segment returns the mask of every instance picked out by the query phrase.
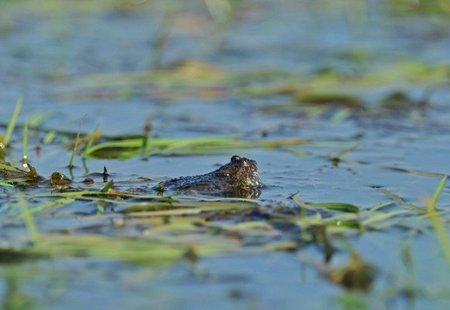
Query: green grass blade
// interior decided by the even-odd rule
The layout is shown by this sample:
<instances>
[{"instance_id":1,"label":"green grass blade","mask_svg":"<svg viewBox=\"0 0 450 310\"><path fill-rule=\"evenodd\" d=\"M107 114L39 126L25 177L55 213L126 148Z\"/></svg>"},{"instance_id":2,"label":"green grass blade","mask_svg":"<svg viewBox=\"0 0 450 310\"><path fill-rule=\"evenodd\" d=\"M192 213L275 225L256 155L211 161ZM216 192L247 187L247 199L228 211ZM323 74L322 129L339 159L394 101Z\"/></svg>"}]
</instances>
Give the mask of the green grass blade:
<instances>
[{"instance_id":1,"label":"green grass blade","mask_svg":"<svg viewBox=\"0 0 450 310\"><path fill-rule=\"evenodd\" d=\"M14 129L19 115L23 104L23 98L21 95L17 100L13 113L7 127L3 141L3 142L5 146L9 144Z\"/></svg>"},{"instance_id":2,"label":"green grass blade","mask_svg":"<svg viewBox=\"0 0 450 310\"><path fill-rule=\"evenodd\" d=\"M432 195L432 199L428 206L430 208L436 209L437 202L442 193L442 192L445 187L447 179L447 176L446 176L442 178L433 196ZM429 209L428 212L430 211Z\"/></svg>"},{"instance_id":3,"label":"green grass blade","mask_svg":"<svg viewBox=\"0 0 450 310\"><path fill-rule=\"evenodd\" d=\"M352 204L346 203L340 203L330 202L328 203L307 203L307 205L314 207L321 208L333 211L347 212L350 213L358 213L360 208Z\"/></svg>"},{"instance_id":4,"label":"green grass blade","mask_svg":"<svg viewBox=\"0 0 450 310\"><path fill-rule=\"evenodd\" d=\"M0 186L10 187L14 187L15 186L11 184L6 181L0 181Z\"/></svg>"},{"instance_id":5,"label":"green grass blade","mask_svg":"<svg viewBox=\"0 0 450 310\"><path fill-rule=\"evenodd\" d=\"M436 207L437 201L441 195L447 181L447 177L443 177L440 182L432 198L428 201L426 206L427 214L429 218L443 253L448 265L450 265L450 241L449 232L443 219L440 215Z\"/></svg>"}]
</instances>

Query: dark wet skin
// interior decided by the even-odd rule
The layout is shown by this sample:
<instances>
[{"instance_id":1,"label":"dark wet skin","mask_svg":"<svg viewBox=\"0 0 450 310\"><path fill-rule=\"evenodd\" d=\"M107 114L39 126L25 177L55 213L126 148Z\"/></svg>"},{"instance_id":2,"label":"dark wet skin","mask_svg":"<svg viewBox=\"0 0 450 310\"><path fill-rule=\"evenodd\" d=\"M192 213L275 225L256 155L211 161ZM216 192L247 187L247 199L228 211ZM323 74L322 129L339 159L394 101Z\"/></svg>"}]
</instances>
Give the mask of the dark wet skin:
<instances>
[{"instance_id":1,"label":"dark wet skin","mask_svg":"<svg viewBox=\"0 0 450 310\"><path fill-rule=\"evenodd\" d=\"M161 182L153 188L160 192L171 191L187 193L211 195L227 197L252 198L257 198L260 194L260 189L262 185L260 178L256 161L235 155L231 157L230 162L222 166L216 170L206 174L194 176L181 177Z\"/></svg>"}]
</instances>

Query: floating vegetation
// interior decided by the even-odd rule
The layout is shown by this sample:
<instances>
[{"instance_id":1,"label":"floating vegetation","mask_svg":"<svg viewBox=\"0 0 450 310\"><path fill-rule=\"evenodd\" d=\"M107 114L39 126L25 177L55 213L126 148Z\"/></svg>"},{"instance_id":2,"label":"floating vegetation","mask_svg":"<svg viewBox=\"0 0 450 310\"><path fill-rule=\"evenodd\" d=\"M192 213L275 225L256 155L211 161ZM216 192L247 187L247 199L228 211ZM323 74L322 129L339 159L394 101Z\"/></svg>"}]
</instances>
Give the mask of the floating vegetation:
<instances>
[{"instance_id":1,"label":"floating vegetation","mask_svg":"<svg viewBox=\"0 0 450 310\"><path fill-rule=\"evenodd\" d=\"M226 73L213 65L199 61L193 60L186 60L174 64L166 69L137 72L120 72L99 74L72 79L68 84L59 90L55 91L55 96L60 100L86 100L90 98L105 98L114 99L127 98L134 94L138 96L148 96L152 94L159 96L165 100L177 100L181 98L186 99L186 97L219 98L223 97L225 92L224 83L229 80ZM147 87L151 84L151 88Z\"/></svg>"},{"instance_id":2,"label":"floating vegetation","mask_svg":"<svg viewBox=\"0 0 450 310\"><path fill-rule=\"evenodd\" d=\"M307 144L309 140L303 139L287 139L265 140L244 140L232 137L220 137L215 137L185 138L181 139L171 138L148 138L145 144L144 154L148 156L155 155L192 155L205 154L228 153L239 149L250 148L274 148ZM143 145L141 137L140 138L127 139L101 142L93 145L84 151L83 155L89 158L128 158L142 154L141 149Z\"/></svg>"},{"instance_id":3,"label":"floating vegetation","mask_svg":"<svg viewBox=\"0 0 450 310\"><path fill-rule=\"evenodd\" d=\"M316 93L300 92L295 94L293 99L297 102L306 104L317 105L315 106L327 105L336 108L362 109L364 109L364 105L361 103L361 99L359 97L348 94L340 93L328 93L324 92L320 93L318 92Z\"/></svg>"},{"instance_id":4,"label":"floating vegetation","mask_svg":"<svg viewBox=\"0 0 450 310\"><path fill-rule=\"evenodd\" d=\"M312 118L326 114L329 119L334 115L328 112L339 113L346 111L348 115L362 116L371 118L407 117L414 111L426 111L430 106L429 96L433 88L438 88L449 83L450 67L448 63L436 65L424 64L413 60L397 63L391 66L384 66L355 75L351 76L334 72L319 72L315 75L299 79L290 77L281 82L279 76L274 76L262 85L255 86L251 85L240 88L235 92L239 95L246 97L283 98L282 102L260 106L260 110L266 113L299 114ZM376 104L367 98L373 97L373 90L379 87L386 87L386 85L392 85L386 95ZM413 86L423 88L423 95L419 98L413 97L404 90Z\"/></svg>"}]
</instances>

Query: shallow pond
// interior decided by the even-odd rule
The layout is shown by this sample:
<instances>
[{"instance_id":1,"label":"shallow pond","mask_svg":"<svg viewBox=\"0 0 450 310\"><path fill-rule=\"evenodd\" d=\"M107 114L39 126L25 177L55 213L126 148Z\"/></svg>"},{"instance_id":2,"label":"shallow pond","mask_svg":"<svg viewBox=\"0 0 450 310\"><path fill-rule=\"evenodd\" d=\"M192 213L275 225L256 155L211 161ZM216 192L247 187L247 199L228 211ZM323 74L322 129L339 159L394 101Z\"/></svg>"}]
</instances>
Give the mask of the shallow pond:
<instances>
[{"instance_id":1,"label":"shallow pond","mask_svg":"<svg viewBox=\"0 0 450 310\"><path fill-rule=\"evenodd\" d=\"M55 309L89 307L103 308L210 309L322 309L328 307L348 309L445 309L450 300L450 245L449 224L450 191L445 179L450 173L450 58L449 8L445 1L429 1L417 6L405 1L353 1L340 4L330 1L194 1L160 1L81 1L66 6L55 0L39 5L30 1L0 1L0 133L4 139L19 97L23 95L23 105L6 151L2 149L0 181L0 294L4 309L35 308ZM167 178L208 173L228 162L234 153L256 160L264 186L257 200L189 194L159 196L150 188ZM73 180L69 186L48 183L51 174L57 170ZM25 151L30 167L20 164ZM74 167L67 168L75 147ZM43 179L30 175L31 165Z\"/></svg>"}]
</instances>

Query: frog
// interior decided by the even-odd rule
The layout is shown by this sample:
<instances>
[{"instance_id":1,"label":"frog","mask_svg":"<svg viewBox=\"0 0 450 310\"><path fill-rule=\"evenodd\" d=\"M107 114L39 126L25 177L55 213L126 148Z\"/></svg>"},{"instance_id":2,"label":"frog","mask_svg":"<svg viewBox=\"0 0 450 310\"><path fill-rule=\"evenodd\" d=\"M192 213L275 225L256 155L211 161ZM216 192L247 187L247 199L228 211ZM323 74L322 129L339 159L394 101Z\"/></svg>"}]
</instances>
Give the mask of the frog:
<instances>
[{"instance_id":1,"label":"frog","mask_svg":"<svg viewBox=\"0 0 450 310\"><path fill-rule=\"evenodd\" d=\"M184 176L163 181L157 184L153 189L161 193L174 192L178 193L197 194L228 197L247 198L258 198L261 192L260 190L263 185L260 179L257 162L254 160L236 155L232 155L230 162L225 164L213 171L205 174L192 176Z\"/></svg>"}]
</instances>

